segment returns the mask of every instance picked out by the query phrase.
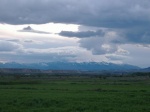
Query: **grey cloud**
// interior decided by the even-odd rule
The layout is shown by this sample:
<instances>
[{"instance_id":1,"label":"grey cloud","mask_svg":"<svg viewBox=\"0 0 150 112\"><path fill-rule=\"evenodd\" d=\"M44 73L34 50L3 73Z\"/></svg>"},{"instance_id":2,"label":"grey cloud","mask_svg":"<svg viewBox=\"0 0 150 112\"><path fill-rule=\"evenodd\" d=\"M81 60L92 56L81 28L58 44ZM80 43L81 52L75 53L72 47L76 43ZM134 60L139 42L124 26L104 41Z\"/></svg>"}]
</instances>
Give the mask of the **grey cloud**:
<instances>
[{"instance_id":1,"label":"grey cloud","mask_svg":"<svg viewBox=\"0 0 150 112\"><path fill-rule=\"evenodd\" d=\"M144 26L149 26L150 24L150 1L148 0L140 1L142 0L132 0L132 2L129 0L121 0L123 1L117 0L85 0L81 0L80 2L76 2L76 0L41 0L12 0L14 1L6 0L1 0L0 3L0 21L1 23L18 24L38 24L51 22L64 23L70 23L86 25L91 26L107 27L112 28L119 28L139 26L143 25Z\"/></svg>"},{"instance_id":2,"label":"grey cloud","mask_svg":"<svg viewBox=\"0 0 150 112\"><path fill-rule=\"evenodd\" d=\"M36 62L36 63L39 62L44 62L59 61L67 61L71 58L73 58L77 55L75 54L71 54L68 52L63 51L66 50L66 51L70 49L69 48L67 49L68 48L64 49L66 48L62 49L64 48L60 49L62 48L58 49L34 49L30 48L30 49L23 48L21 51L21 52L17 50L16 51L12 51L15 53L7 52L0 52L0 59L11 62L15 60L15 62L33 63Z\"/></svg>"},{"instance_id":3,"label":"grey cloud","mask_svg":"<svg viewBox=\"0 0 150 112\"><path fill-rule=\"evenodd\" d=\"M78 32L66 31L62 31L58 34L62 36L72 37L85 38L96 36L104 36L104 32L102 30L99 30L95 31L86 31Z\"/></svg>"},{"instance_id":4,"label":"grey cloud","mask_svg":"<svg viewBox=\"0 0 150 112\"><path fill-rule=\"evenodd\" d=\"M29 26L22 29L25 31L32 31L33 29Z\"/></svg>"},{"instance_id":5,"label":"grey cloud","mask_svg":"<svg viewBox=\"0 0 150 112\"><path fill-rule=\"evenodd\" d=\"M0 41L0 52L8 52L16 50L22 47L21 46L21 45L16 43L5 41Z\"/></svg>"},{"instance_id":6,"label":"grey cloud","mask_svg":"<svg viewBox=\"0 0 150 112\"><path fill-rule=\"evenodd\" d=\"M150 33L149 29L145 28L147 29L143 28L133 28L135 29L131 29L127 30L123 33L125 36L127 43L133 42L131 43L145 44L150 44Z\"/></svg>"},{"instance_id":7,"label":"grey cloud","mask_svg":"<svg viewBox=\"0 0 150 112\"><path fill-rule=\"evenodd\" d=\"M48 62L55 61L53 62L58 61L68 61L69 57L70 58L76 57L73 55L59 55L55 53L48 53L50 54L44 53L33 53L33 52L28 54L26 53L20 52L22 53L15 53L17 54L13 53L15 54L8 53L10 54L6 53L0 54L1 59L11 62L13 61L17 62L26 63L44 62Z\"/></svg>"},{"instance_id":8,"label":"grey cloud","mask_svg":"<svg viewBox=\"0 0 150 112\"><path fill-rule=\"evenodd\" d=\"M46 34L51 34L49 32L45 32L37 30L35 30L29 26L27 27L26 27L21 30L18 31L21 32L29 32L33 33Z\"/></svg>"},{"instance_id":9,"label":"grey cloud","mask_svg":"<svg viewBox=\"0 0 150 112\"><path fill-rule=\"evenodd\" d=\"M105 56L106 58L113 61L117 61L118 60L119 61L120 59L120 61L125 59L129 57L121 55L120 55L112 54L114 55L109 55Z\"/></svg>"},{"instance_id":10,"label":"grey cloud","mask_svg":"<svg viewBox=\"0 0 150 112\"><path fill-rule=\"evenodd\" d=\"M139 28L138 27L134 28L130 28L121 30L114 30L117 34L117 38L113 40L112 39L112 43L117 44L139 44L147 46L150 44L150 32L148 28L142 28L144 27Z\"/></svg>"},{"instance_id":11,"label":"grey cloud","mask_svg":"<svg viewBox=\"0 0 150 112\"><path fill-rule=\"evenodd\" d=\"M24 40L25 43L33 43L35 41L31 40Z\"/></svg>"},{"instance_id":12,"label":"grey cloud","mask_svg":"<svg viewBox=\"0 0 150 112\"><path fill-rule=\"evenodd\" d=\"M12 42L16 42L17 43L21 41L18 39L10 39L6 41Z\"/></svg>"},{"instance_id":13,"label":"grey cloud","mask_svg":"<svg viewBox=\"0 0 150 112\"><path fill-rule=\"evenodd\" d=\"M118 46L116 44L110 43L106 43L106 39L105 41L104 37L98 38L100 37L95 37L91 38L88 38L82 39L79 41L80 45L80 47L86 48L87 50L91 50L94 55L100 55L109 53L113 53L117 51L118 50Z\"/></svg>"},{"instance_id":14,"label":"grey cloud","mask_svg":"<svg viewBox=\"0 0 150 112\"><path fill-rule=\"evenodd\" d=\"M115 53L118 55L129 55L130 53L130 52L124 49L118 48L118 51Z\"/></svg>"}]
</instances>

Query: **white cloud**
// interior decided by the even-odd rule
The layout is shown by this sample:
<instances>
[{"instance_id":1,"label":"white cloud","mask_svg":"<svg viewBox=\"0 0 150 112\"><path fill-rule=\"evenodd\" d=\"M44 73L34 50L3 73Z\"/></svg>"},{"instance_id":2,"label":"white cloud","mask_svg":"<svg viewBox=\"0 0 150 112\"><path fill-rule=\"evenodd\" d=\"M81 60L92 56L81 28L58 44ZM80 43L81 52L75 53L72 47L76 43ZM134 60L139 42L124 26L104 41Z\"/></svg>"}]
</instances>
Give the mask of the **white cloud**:
<instances>
[{"instance_id":1,"label":"white cloud","mask_svg":"<svg viewBox=\"0 0 150 112\"><path fill-rule=\"evenodd\" d=\"M123 63L125 63L137 65L143 67L148 67L150 63L149 62L150 52L150 48L146 47L142 46L144 47L136 45L126 44L127 45L122 45L121 47L126 50L130 52L127 59L126 57L123 61Z\"/></svg>"}]
</instances>

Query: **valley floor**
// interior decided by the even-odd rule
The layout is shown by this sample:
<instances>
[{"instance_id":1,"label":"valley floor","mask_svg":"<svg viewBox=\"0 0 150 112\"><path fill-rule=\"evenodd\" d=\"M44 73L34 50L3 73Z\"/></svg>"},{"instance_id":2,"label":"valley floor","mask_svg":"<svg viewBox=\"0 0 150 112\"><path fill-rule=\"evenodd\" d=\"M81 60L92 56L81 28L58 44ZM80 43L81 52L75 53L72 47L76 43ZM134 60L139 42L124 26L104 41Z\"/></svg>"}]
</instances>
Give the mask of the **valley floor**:
<instances>
[{"instance_id":1,"label":"valley floor","mask_svg":"<svg viewBox=\"0 0 150 112\"><path fill-rule=\"evenodd\" d=\"M107 77L103 76L26 76L22 77L10 76L0 76L0 112L58 112L150 112L150 76L111 76Z\"/></svg>"}]
</instances>

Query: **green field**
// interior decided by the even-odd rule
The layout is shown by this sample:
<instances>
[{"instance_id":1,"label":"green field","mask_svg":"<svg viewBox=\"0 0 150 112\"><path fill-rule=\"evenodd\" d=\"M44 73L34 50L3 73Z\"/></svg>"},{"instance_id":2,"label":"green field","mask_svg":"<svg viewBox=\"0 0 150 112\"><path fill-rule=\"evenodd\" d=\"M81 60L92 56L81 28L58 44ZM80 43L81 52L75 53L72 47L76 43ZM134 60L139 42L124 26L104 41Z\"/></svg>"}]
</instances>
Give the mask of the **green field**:
<instances>
[{"instance_id":1,"label":"green field","mask_svg":"<svg viewBox=\"0 0 150 112\"><path fill-rule=\"evenodd\" d=\"M145 76L144 77L140 76L136 76L128 77L130 76L106 77L102 77L96 76L98 77L84 76L47 76L21 77L5 76L1 76L0 81L0 112L150 112L150 78Z\"/></svg>"}]
</instances>

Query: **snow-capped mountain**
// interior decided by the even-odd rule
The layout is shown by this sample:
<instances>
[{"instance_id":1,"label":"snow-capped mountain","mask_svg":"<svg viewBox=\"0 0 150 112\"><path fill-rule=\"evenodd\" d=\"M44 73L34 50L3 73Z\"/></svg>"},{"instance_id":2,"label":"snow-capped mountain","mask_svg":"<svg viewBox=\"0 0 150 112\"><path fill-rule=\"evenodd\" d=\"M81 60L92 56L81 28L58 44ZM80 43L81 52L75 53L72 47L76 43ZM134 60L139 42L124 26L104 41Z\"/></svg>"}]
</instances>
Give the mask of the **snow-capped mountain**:
<instances>
[{"instance_id":1,"label":"snow-capped mountain","mask_svg":"<svg viewBox=\"0 0 150 112\"><path fill-rule=\"evenodd\" d=\"M125 64L118 64L103 62L98 62L100 63L94 62L87 62L89 63L85 62L81 63L73 62L51 62L43 63L45 62L39 63L34 63L28 64L22 63L24 64L12 62L10 63L0 63L0 68L24 68L33 69L50 70L74 70L89 71L93 71L110 70L135 70L140 69L139 67L131 65Z\"/></svg>"}]
</instances>

